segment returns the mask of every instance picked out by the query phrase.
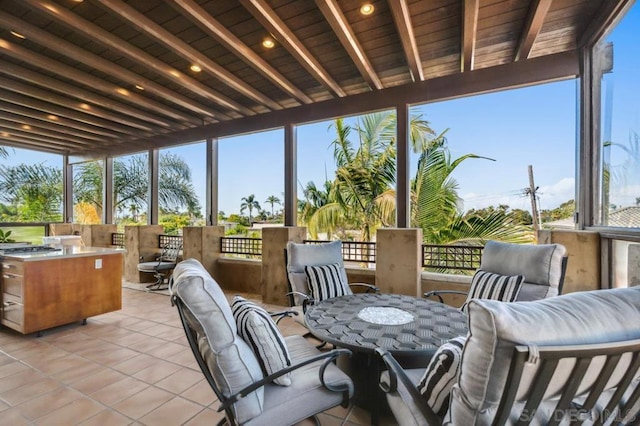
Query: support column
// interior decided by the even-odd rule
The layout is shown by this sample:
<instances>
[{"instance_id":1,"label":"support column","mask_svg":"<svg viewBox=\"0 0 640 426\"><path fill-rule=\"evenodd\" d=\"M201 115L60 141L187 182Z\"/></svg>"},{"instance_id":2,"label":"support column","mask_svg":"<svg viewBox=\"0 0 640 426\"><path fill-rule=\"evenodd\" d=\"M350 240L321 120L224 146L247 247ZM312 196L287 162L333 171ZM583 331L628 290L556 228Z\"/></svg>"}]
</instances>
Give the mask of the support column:
<instances>
[{"instance_id":1,"label":"support column","mask_svg":"<svg viewBox=\"0 0 640 426\"><path fill-rule=\"evenodd\" d=\"M152 274L142 273L137 270L138 263L149 261L153 261L160 254L160 250L158 242L159 235L164 234L164 228L160 225L148 225L144 226L125 226L125 244L126 252L124 255L124 276L126 280L136 283L147 282L154 282Z\"/></svg>"},{"instance_id":2,"label":"support column","mask_svg":"<svg viewBox=\"0 0 640 426\"><path fill-rule=\"evenodd\" d=\"M421 251L422 243L422 230L414 228L409 229L391 228L382 228L377 230L376 239L376 285L382 293L393 293L421 297L422 293L421 283L422 261Z\"/></svg>"},{"instance_id":3,"label":"support column","mask_svg":"<svg viewBox=\"0 0 640 426\"><path fill-rule=\"evenodd\" d=\"M218 224L218 196L219 192L218 187L219 182L218 177L218 138L208 138L206 144L206 222L209 226Z\"/></svg>"},{"instance_id":4,"label":"support column","mask_svg":"<svg viewBox=\"0 0 640 426\"><path fill-rule=\"evenodd\" d=\"M285 176L284 201L284 225L293 227L297 225L297 192L296 188L297 182L297 147L296 126L290 123L284 126L285 147L284 178Z\"/></svg>"},{"instance_id":5,"label":"support column","mask_svg":"<svg viewBox=\"0 0 640 426\"><path fill-rule=\"evenodd\" d=\"M406 103L396 108L397 124L397 148L396 183L396 226L399 228L406 228L410 226L410 172L409 161L410 145L409 141L410 135L410 131L409 107Z\"/></svg>"},{"instance_id":6,"label":"support column","mask_svg":"<svg viewBox=\"0 0 640 426\"><path fill-rule=\"evenodd\" d=\"M114 197L113 182L114 178L113 171L113 157L105 157L103 165L103 206L102 219L104 224L114 224L114 202L113 195Z\"/></svg>"},{"instance_id":7,"label":"support column","mask_svg":"<svg viewBox=\"0 0 640 426\"><path fill-rule=\"evenodd\" d=\"M155 149L156 150L150 150L148 155L149 163L149 174L148 203L148 214L147 223L150 225L157 225L159 222L159 209L158 205L159 197L158 198L159 190L159 150Z\"/></svg>"},{"instance_id":8,"label":"support column","mask_svg":"<svg viewBox=\"0 0 640 426\"><path fill-rule=\"evenodd\" d=\"M204 227L183 227L183 259L194 258L201 262L214 279L219 282L218 260L221 256L221 239L224 235L224 226L208 226Z\"/></svg>"},{"instance_id":9,"label":"support column","mask_svg":"<svg viewBox=\"0 0 640 426\"><path fill-rule=\"evenodd\" d=\"M285 249L288 241L292 241L302 243L306 237L306 227L269 227L262 230L262 299L264 303L274 304L284 306L288 305L286 294L289 290L288 289L285 260Z\"/></svg>"}]
</instances>

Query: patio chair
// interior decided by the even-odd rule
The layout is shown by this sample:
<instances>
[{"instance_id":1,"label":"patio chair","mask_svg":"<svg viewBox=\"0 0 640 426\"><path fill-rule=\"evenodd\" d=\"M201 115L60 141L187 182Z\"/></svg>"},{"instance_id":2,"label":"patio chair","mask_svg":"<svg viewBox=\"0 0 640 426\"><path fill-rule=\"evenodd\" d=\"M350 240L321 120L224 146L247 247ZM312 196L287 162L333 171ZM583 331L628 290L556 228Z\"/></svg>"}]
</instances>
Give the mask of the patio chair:
<instances>
[{"instance_id":1,"label":"patio chair","mask_svg":"<svg viewBox=\"0 0 640 426\"><path fill-rule=\"evenodd\" d=\"M293 316L297 323L304 325L304 314L306 307L316 301L331 297L352 294L352 288L359 288L367 292L378 292L378 287L365 283L348 283L342 252L342 242L338 240L326 243L310 244L288 242L285 251L285 259L289 291L287 295L291 309L297 314Z\"/></svg>"},{"instance_id":2,"label":"patio chair","mask_svg":"<svg viewBox=\"0 0 640 426\"><path fill-rule=\"evenodd\" d=\"M180 252L182 249L182 243L176 240L172 240L164 246L159 256L156 260L147 262L142 262L137 265L137 271L154 274L155 282L145 287L151 291L167 290L169 278L171 272L176 266Z\"/></svg>"},{"instance_id":3,"label":"patio chair","mask_svg":"<svg viewBox=\"0 0 640 426\"><path fill-rule=\"evenodd\" d=\"M456 294L468 296L465 305L471 298L491 298L506 301L529 301L541 299L561 294L567 265L567 259L566 248L560 244L518 244L493 241L488 241L484 248L480 268L476 272L472 281L470 292L451 290L437 290L424 293L424 297L437 297L440 302L444 302L442 295L447 294ZM519 284L508 287L515 282Z\"/></svg>"},{"instance_id":4,"label":"patio chair","mask_svg":"<svg viewBox=\"0 0 640 426\"><path fill-rule=\"evenodd\" d=\"M530 302L503 303L495 300L472 300L469 305L469 333L461 348L460 356L448 357L446 350L436 354L426 369L403 369L391 354L381 349L377 350L389 369L381 375L380 383L395 418L400 425L485 425L630 424L637 425L640 413L640 331L640 287L582 292Z\"/></svg>"},{"instance_id":5,"label":"patio chair","mask_svg":"<svg viewBox=\"0 0 640 426\"><path fill-rule=\"evenodd\" d=\"M274 350L286 346L290 365L265 376L260 363L261 350L254 352L248 342L240 336L232 310L223 291L199 262L194 259L186 259L176 266L170 285L172 303L177 307L189 344L200 368L219 401L218 411L224 411L226 417L217 424L244 425L257 425L294 424L338 405L347 406L353 394L353 384L350 378L332 363L339 355L350 356L350 350L338 349L322 353L300 336L295 335L282 338L281 333L271 334L279 341L268 350ZM288 375L289 386L278 385L274 381ZM256 327L254 331L259 332L263 327Z\"/></svg>"}]
</instances>

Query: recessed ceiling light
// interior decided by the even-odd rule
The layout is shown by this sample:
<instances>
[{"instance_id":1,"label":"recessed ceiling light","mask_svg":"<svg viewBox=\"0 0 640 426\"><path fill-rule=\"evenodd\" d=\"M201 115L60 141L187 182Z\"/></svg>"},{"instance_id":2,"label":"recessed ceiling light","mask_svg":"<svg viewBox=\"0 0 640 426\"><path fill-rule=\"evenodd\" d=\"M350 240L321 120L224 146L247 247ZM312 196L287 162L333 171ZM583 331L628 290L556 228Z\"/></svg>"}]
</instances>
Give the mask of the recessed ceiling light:
<instances>
[{"instance_id":1,"label":"recessed ceiling light","mask_svg":"<svg viewBox=\"0 0 640 426\"><path fill-rule=\"evenodd\" d=\"M190 66L191 71L198 73L202 71L202 69L199 65L195 64L194 64Z\"/></svg>"},{"instance_id":2,"label":"recessed ceiling light","mask_svg":"<svg viewBox=\"0 0 640 426\"><path fill-rule=\"evenodd\" d=\"M135 88L141 91L145 90L143 86L139 85L135 85Z\"/></svg>"},{"instance_id":3,"label":"recessed ceiling light","mask_svg":"<svg viewBox=\"0 0 640 426\"><path fill-rule=\"evenodd\" d=\"M50 114L52 115L48 115L47 118L50 120L58 120L58 117L54 115Z\"/></svg>"},{"instance_id":4,"label":"recessed ceiling light","mask_svg":"<svg viewBox=\"0 0 640 426\"><path fill-rule=\"evenodd\" d=\"M30 130L31 128L31 126L26 124L25 124L21 126L22 128L22 129L26 130Z\"/></svg>"},{"instance_id":5,"label":"recessed ceiling light","mask_svg":"<svg viewBox=\"0 0 640 426\"><path fill-rule=\"evenodd\" d=\"M371 15L374 11L375 9L373 5L369 3L364 3L360 8L360 12L361 14L366 16Z\"/></svg>"},{"instance_id":6,"label":"recessed ceiling light","mask_svg":"<svg viewBox=\"0 0 640 426\"><path fill-rule=\"evenodd\" d=\"M115 91L118 93L124 96L128 96L129 95L129 91L123 88L119 88Z\"/></svg>"},{"instance_id":7,"label":"recessed ceiling light","mask_svg":"<svg viewBox=\"0 0 640 426\"><path fill-rule=\"evenodd\" d=\"M6 132L2 132L1 135L1 136L6 138L10 137L10 134Z\"/></svg>"},{"instance_id":8,"label":"recessed ceiling light","mask_svg":"<svg viewBox=\"0 0 640 426\"><path fill-rule=\"evenodd\" d=\"M26 37L22 34L15 31L10 31L11 34L15 37L21 39L25 39Z\"/></svg>"},{"instance_id":9,"label":"recessed ceiling light","mask_svg":"<svg viewBox=\"0 0 640 426\"><path fill-rule=\"evenodd\" d=\"M267 37L263 39L262 43L263 47L270 49L274 47L275 46L275 42L271 37Z\"/></svg>"},{"instance_id":10,"label":"recessed ceiling light","mask_svg":"<svg viewBox=\"0 0 640 426\"><path fill-rule=\"evenodd\" d=\"M82 103L78 106L83 109L88 110L91 108L88 104L84 103Z\"/></svg>"},{"instance_id":11,"label":"recessed ceiling light","mask_svg":"<svg viewBox=\"0 0 640 426\"><path fill-rule=\"evenodd\" d=\"M170 70L169 69L169 74L170 74L175 77L180 78L181 76L181 74L176 70L172 70L174 69Z\"/></svg>"}]
</instances>

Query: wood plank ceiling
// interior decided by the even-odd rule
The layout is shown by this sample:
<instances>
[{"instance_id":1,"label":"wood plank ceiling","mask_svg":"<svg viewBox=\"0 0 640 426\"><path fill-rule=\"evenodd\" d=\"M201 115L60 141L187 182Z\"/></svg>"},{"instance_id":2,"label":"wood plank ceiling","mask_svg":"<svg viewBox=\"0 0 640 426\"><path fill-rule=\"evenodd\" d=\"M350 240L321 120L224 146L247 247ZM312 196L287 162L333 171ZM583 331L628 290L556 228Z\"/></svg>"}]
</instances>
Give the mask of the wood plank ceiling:
<instances>
[{"instance_id":1,"label":"wood plank ceiling","mask_svg":"<svg viewBox=\"0 0 640 426\"><path fill-rule=\"evenodd\" d=\"M372 0L373 14L361 14L362 0L0 0L0 144L77 156L133 152L152 147L154 136L171 134L211 124L259 115L341 97L348 103L349 96L577 49L591 21L611 12L611 4L621 1L585 0ZM270 50L261 44L268 36L275 44ZM189 69L194 64L200 67L200 73Z\"/></svg>"}]
</instances>

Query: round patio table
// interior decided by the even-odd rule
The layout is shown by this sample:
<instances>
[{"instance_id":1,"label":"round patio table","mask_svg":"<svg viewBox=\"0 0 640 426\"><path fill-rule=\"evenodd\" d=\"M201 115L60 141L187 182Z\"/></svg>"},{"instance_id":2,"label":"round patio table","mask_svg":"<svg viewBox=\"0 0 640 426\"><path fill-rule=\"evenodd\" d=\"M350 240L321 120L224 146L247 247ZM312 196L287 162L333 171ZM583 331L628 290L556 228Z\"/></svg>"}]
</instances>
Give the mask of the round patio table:
<instances>
[{"instance_id":1,"label":"round patio table","mask_svg":"<svg viewBox=\"0 0 640 426\"><path fill-rule=\"evenodd\" d=\"M405 367L425 367L437 348L452 338L468 334L467 316L457 308L430 300L403 295L389 294L360 293L320 301L308 307L305 314L305 323L310 332L319 339L339 347L347 348L353 351L353 357L341 361L340 366L353 378L355 389L354 402L371 411L373 422L386 403L386 399L379 389L378 382L383 363L375 353L375 348L385 348Z\"/></svg>"}]
</instances>

